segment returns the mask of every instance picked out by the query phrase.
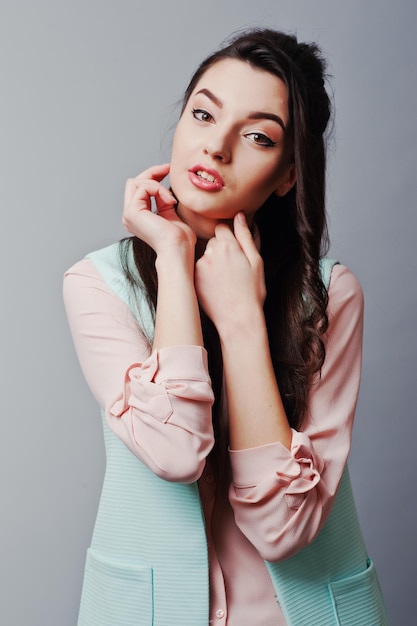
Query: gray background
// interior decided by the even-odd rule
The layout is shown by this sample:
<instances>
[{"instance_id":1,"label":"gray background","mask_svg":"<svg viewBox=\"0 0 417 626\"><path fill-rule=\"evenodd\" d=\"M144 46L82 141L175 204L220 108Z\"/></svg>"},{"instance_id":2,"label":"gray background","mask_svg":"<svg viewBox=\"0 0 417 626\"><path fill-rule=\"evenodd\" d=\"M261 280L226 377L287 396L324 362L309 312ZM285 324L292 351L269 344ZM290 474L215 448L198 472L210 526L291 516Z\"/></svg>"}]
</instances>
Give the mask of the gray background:
<instances>
[{"instance_id":1,"label":"gray background","mask_svg":"<svg viewBox=\"0 0 417 626\"><path fill-rule=\"evenodd\" d=\"M229 33L242 26L269 25L298 33L300 39L317 40L330 60L337 113L330 163L329 208L334 255L350 266L361 279L367 300L364 375L350 464L364 534L377 566L394 626L413 626L417 612L415 470L416 312L416 46L417 4L415 0L289 1L274 0L153 2L96 0L0 1L1 168L2 358L0 481L1 485L0 623L6 626L71 626L75 624L85 555L94 522L104 465L100 416L78 369L61 301L61 283L63 270L87 253L124 235L120 222L124 180L156 162L168 159L171 133L177 112L174 106L199 60L217 46Z\"/></svg>"}]
</instances>

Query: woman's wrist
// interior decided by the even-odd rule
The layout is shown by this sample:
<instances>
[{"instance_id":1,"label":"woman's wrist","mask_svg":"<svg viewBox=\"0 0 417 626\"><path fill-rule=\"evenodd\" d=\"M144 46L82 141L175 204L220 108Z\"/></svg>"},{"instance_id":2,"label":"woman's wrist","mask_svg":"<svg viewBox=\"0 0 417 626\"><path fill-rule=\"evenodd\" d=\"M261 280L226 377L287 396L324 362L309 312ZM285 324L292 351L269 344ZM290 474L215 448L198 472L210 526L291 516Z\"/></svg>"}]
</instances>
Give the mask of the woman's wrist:
<instances>
[{"instance_id":1,"label":"woman's wrist","mask_svg":"<svg viewBox=\"0 0 417 626\"><path fill-rule=\"evenodd\" d=\"M154 349L173 345L196 345L203 346L203 342L200 318L194 283L194 252L183 246L179 251L165 248L156 260L156 266L158 281L158 292L154 344Z\"/></svg>"},{"instance_id":2,"label":"woman's wrist","mask_svg":"<svg viewBox=\"0 0 417 626\"><path fill-rule=\"evenodd\" d=\"M155 263L155 267L158 275L167 273L170 274L174 274L185 270L188 273L194 274L194 248L186 244L180 244L170 247L166 247L157 254Z\"/></svg>"},{"instance_id":3,"label":"woman's wrist","mask_svg":"<svg viewBox=\"0 0 417 626\"><path fill-rule=\"evenodd\" d=\"M263 307L255 302L248 302L248 308L237 310L234 312L229 312L221 319L214 321L217 331L222 342L238 342L248 337L249 333L253 336L254 332L262 336L267 336L266 324Z\"/></svg>"}]
</instances>

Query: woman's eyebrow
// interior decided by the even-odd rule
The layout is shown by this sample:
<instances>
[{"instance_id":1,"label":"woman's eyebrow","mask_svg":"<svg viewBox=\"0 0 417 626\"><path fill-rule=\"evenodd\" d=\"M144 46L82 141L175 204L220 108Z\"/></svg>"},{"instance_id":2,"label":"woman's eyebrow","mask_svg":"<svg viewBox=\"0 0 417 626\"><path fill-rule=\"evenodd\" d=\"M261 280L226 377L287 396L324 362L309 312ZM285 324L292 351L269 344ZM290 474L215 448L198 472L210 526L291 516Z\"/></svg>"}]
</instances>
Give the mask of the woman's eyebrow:
<instances>
[{"instance_id":1,"label":"woman's eyebrow","mask_svg":"<svg viewBox=\"0 0 417 626\"><path fill-rule=\"evenodd\" d=\"M198 91L195 95L201 94L205 95L211 100L220 108L222 108L223 104L221 100L216 96L208 89L206 88L202 88L202 89Z\"/></svg>"},{"instance_id":2,"label":"woman's eyebrow","mask_svg":"<svg viewBox=\"0 0 417 626\"><path fill-rule=\"evenodd\" d=\"M284 122L281 117L276 114L268 112L261 112L253 111L248 114L248 119L268 119L274 121L280 125L284 132L286 131L286 127Z\"/></svg>"},{"instance_id":3,"label":"woman's eyebrow","mask_svg":"<svg viewBox=\"0 0 417 626\"><path fill-rule=\"evenodd\" d=\"M255 119L253 120L262 119L268 119L274 121L280 125L284 132L286 131L286 127L284 122L281 117L276 114L268 112L257 111L253 111L248 114L248 119ZM209 98L217 107L222 108L224 103L214 94L210 90L206 88L202 88L194 95L202 94Z\"/></svg>"}]
</instances>

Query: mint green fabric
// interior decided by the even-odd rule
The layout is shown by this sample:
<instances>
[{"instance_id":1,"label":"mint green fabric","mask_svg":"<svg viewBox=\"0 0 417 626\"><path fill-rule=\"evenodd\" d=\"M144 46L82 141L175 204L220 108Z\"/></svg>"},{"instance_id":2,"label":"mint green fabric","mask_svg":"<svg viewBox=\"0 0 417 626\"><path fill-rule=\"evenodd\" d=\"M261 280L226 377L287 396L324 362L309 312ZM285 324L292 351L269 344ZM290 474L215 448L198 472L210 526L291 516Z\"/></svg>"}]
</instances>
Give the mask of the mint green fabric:
<instances>
[{"instance_id":1,"label":"mint green fabric","mask_svg":"<svg viewBox=\"0 0 417 626\"><path fill-rule=\"evenodd\" d=\"M103 423L107 463L102 493L91 546L88 552L78 626L208 626L209 594L208 561L204 520L197 484L170 483L157 477L126 448L110 429L103 414ZM286 561L266 564L289 626L385 626L389 624L374 567L366 552L358 522L348 472L346 467L335 503L324 527L313 543ZM121 268L118 243L88 255L107 284L130 307L151 342L153 331L153 319L145 300L134 296ZM325 258L321 263L323 282L328 285L334 261Z\"/></svg>"},{"instance_id":2,"label":"mint green fabric","mask_svg":"<svg viewBox=\"0 0 417 626\"><path fill-rule=\"evenodd\" d=\"M291 558L277 563L266 563L286 619L289 626L390 626L374 565L367 553L360 529L351 488L349 473L346 466L332 510L324 527L314 541Z\"/></svg>"},{"instance_id":3,"label":"mint green fabric","mask_svg":"<svg viewBox=\"0 0 417 626\"><path fill-rule=\"evenodd\" d=\"M346 467L330 514L325 525L315 540L308 546L289 559L276 563L266 563L268 569L287 622L289 626L390 626L374 565L367 554L358 519L352 492L348 468ZM323 283L328 288L333 267L338 261L323 257L320 262Z\"/></svg>"},{"instance_id":4,"label":"mint green fabric","mask_svg":"<svg viewBox=\"0 0 417 626\"><path fill-rule=\"evenodd\" d=\"M208 626L208 561L204 521L197 484L170 483L159 478L134 456L109 428L104 417L103 421L107 462L102 493L91 545L88 553L78 626Z\"/></svg>"}]
</instances>

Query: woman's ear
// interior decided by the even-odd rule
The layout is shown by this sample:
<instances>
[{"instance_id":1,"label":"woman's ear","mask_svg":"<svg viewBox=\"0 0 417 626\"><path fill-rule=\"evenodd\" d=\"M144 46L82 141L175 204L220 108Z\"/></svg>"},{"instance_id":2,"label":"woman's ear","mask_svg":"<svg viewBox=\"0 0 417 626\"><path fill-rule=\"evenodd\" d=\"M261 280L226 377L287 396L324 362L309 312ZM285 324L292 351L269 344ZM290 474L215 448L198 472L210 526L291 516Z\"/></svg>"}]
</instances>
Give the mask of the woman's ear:
<instances>
[{"instance_id":1,"label":"woman's ear","mask_svg":"<svg viewBox=\"0 0 417 626\"><path fill-rule=\"evenodd\" d=\"M286 195L294 185L296 181L296 171L295 164L290 164L287 168L284 174L280 177L280 181L275 191L275 194L281 197Z\"/></svg>"}]
</instances>

